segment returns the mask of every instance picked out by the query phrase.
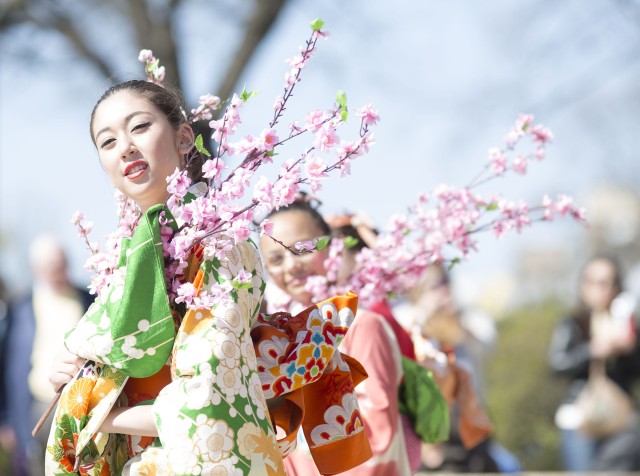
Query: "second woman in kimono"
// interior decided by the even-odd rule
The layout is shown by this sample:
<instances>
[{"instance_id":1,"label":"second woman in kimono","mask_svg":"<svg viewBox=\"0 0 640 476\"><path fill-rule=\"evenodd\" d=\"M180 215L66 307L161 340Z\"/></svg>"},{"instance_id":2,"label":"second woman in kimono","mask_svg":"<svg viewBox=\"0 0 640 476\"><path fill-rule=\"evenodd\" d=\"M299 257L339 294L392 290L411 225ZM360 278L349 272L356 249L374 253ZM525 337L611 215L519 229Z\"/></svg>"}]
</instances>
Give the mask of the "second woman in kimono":
<instances>
[{"instance_id":1,"label":"second woman in kimono","mask_svg":"<svg viewBox=\"0 0 640 476\"><path fill-rule=\"evenodd\" d=\"M398 405L398 386L402 378L401 353L393 332L382 316L366 310L359 310L355 320L340 347L341 351L362 363L369 377L355 389L366 429L373 453L372 459L343 474L362 476L405 476L411 473ZM323 262L327 257L326 251L296 255L288 251L269 237L262 237L260 243L261 252L270 278L287 300L288 309L308 306L313 296L305 288L310 277L326 274ZM312 207L306 199L302 199L268 216L273 223L273 237L292 247L298 242L313 241L331 234L330 228L316 209ZM298 451L285 460L287 472L291 476L305 476L318 474L308 457L302 451Z\"/></svg>"}]
</instances>

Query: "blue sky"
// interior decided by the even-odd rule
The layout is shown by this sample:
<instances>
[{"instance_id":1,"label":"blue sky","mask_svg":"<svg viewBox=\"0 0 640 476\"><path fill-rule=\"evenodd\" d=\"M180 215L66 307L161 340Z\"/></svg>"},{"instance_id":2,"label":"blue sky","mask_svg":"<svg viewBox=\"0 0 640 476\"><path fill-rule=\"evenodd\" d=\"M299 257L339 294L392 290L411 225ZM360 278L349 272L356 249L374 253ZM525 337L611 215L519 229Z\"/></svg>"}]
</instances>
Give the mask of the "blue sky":
<instances>
[{"instance_id":1,"label":"blue sky","mask_svg":"<svg viewBox=\"0 0 640 476\"><path fill-rule=\"evenodd\" d=\"M299 118L310 109L330 106L338 89L346 90L351 108L373 102L383 119L375 131L377 143L368 156L354 163L352 177L330 180L321 195L326 213L362 209L381 226L390 216L413 202L419 193L442 183L464 185L484 164L487 148L499 144L519 112L529 112L554 131L555 139L544 162L532 165L530 175L498 181L492 188L513 199L537 200L544 194L570 193L584 203L597 188L610 183L633 191L640 175L636 136L640 125L640 81L639 14L635 3L621 5L602 0L553 2L536 0L476 2L458 0L374 2L365 0L310 2L299 0L291 2L240 81L261 92L246 108L243 127L244 133L258 133L269 120L273 100L283 86L284 58L291 56L308 35L308 21L321 16L332 36L318 50L289 109L289 119ZM26 244L36 233L54 232L70 252L74 279L80 284L88 282L88 274L79 268L88 254L68 221L75 210L81 210L96 223L94 238L102 238L115 223L111 186L101 170L88 133L88 116L107 81L75 57L57 36L18 29L5 38L0 64L0 273L15 291L27 285ZM488 235L481 240L481 252L459 271L480 291L482 282L516 271L522 250L534 248L565 249L578 265L588 232L573 223L544 224L499 242ZM203 1L193 1L183 11L183 26L176 31L190 75L184 91L192 103L212 86L228 56L223 44L236 39L232 22L213 19L205 50L202 45L209 24L202 24ZM141 71L134 51L114 19L84 11L87 29L98 28L100 45L117 56L123 75L134 76ZM35 58L25 59L23 44L27 39L39 45Z\"/></svg>"}]
</instances>

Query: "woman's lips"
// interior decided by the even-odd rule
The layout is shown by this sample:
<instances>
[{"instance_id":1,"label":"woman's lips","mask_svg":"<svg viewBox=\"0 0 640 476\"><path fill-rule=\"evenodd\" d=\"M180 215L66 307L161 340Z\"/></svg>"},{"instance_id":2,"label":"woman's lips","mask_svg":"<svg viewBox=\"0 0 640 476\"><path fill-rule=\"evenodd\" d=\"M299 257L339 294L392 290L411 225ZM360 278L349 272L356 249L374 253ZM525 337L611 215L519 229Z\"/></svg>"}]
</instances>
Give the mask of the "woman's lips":
<instances>
[{"instance_id":1,"label":"woman's lips","mask_svg":"<svg viewBox=\"0 0 640 476\"><path fill-rule=\"evenodd\" d=\"M300 276L302 277L297 277L290 279L287 283L289 287L300 287L305 285L307 280L307 276Z\"/></svg>"},{"instance_id":2,"label":"woman's lips","mask_svg":"<svg viewBox=\"0 0 640 476\"><path fill-rule=\"evenodd\" d=\"M143 161L136 161L127 165L124 170L124 176L130 179L135 179L139 177L144 174L148 167L147 163Z\"/></svg>"}]
</instances>

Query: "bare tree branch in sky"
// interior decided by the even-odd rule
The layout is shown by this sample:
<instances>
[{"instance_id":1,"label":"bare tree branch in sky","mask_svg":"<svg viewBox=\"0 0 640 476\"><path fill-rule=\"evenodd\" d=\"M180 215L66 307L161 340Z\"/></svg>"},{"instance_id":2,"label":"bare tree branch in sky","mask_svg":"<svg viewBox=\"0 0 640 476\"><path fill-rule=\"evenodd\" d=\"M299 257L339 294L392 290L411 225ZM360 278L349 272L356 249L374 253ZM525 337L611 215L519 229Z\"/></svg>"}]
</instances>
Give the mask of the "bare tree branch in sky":
<instances>
[{"instance_id":1,"label":"bare tree branch in sky","mask_svg":"<svg viewBox=\"0 0 640 476\"><path fill-rule=\"evenodd\" d=\"M175 36L180 9L188 3L184 0L166 0L162 2L143 0L121 0L85 1L80 4L50 0L5 0L0 5L0 35L7 35L12 29L29 26L38 30L57 33L66 39L76 54L94 67L105 77L115 77L117 73L118 53L101 50L95 46L100 44L99 32L92 31L83 24L83 15L92 10L94 14L116 15L122 22L114 32L132 31L136 50L144 48L152 49L166 69L166 81L181 88L188 73L181 68L181 53L188 48L180 48L179 40ZM210 90L224 99L232 93L240 76L262 40L268 33L289 0L253 0L252 5L232 8L221 0L215 0L213 8L219 7L226 14L247 15L240 21L233 22L241 29L240 40L232 49L231 61L218 84L212 84ZM210 9L203 3L204 24Z\"/></svg>"}]
</instances>

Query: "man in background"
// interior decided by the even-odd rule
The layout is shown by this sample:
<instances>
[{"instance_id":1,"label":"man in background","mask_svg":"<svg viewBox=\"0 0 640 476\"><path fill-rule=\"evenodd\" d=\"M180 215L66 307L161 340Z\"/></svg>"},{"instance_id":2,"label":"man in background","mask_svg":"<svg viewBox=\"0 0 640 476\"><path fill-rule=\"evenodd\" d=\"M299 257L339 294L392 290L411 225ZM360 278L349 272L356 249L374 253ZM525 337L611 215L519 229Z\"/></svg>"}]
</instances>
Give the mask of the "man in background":
<instances>
[{"instance_id":1,"label":"man in background","mask_svg":"<svg viewBox=\"0 0 640 476\"><path fill-rule=\"evenodd\" d=\"M31 435L31 430L54 396L54 392L47 378L52 360L62 347L65 334L77 323L93 300L89 293L72 285L68 275L68 265L65 252L54 237L46 235L36 238L30 245L29 256L33 277L33 286L29 293L9 305L8 326L5 338L4 380L8 424L13 428L17 439L16 461L27 463L30 475L44 475L44 453L52 418L52 414L35 439Z\"/></svg>"}]
</instances>

